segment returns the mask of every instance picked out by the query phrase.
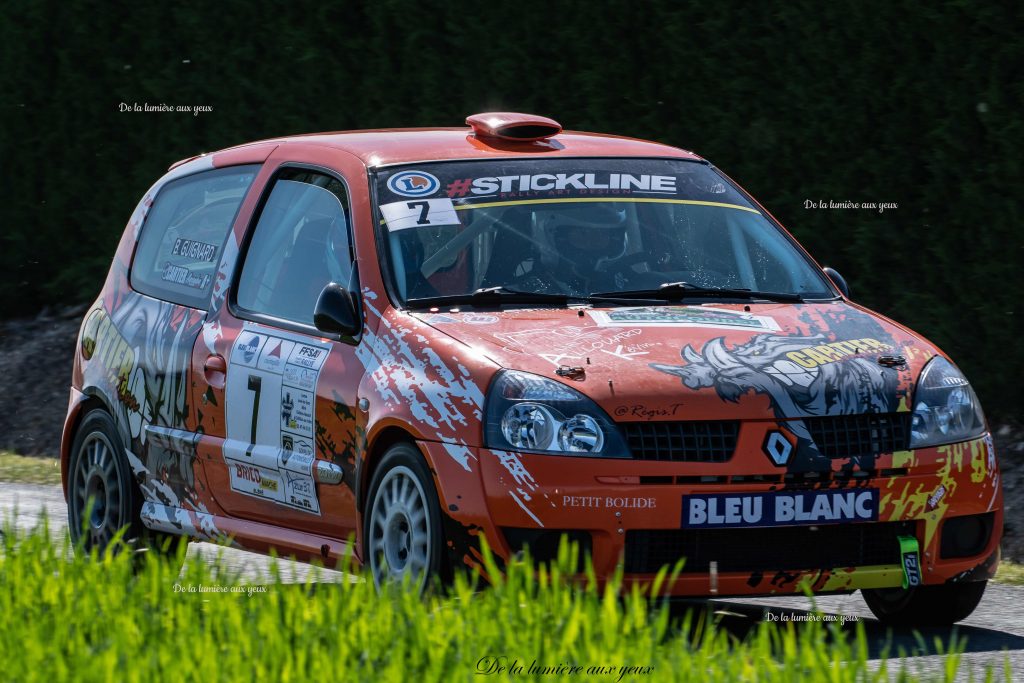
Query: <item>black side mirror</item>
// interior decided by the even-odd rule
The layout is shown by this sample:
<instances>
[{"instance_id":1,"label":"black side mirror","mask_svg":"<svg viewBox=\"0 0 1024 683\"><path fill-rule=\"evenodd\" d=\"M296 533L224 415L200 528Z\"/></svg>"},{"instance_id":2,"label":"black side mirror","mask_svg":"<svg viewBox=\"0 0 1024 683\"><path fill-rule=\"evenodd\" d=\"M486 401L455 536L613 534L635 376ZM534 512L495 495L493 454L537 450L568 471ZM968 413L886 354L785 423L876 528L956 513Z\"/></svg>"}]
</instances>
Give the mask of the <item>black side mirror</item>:
<instances>
[{"instance_id":1,"label":"black side mirror","mask_svg":"<svg viewBox=\"0 0 1024 683\"><path fill-rule=\"evenodd\" d=\"M337 283L331 282L321 292L316 303L314 311L314 324L318 330L327 333L345 336L354 336L359 330L359 322L354 301L350 292Z\"/></svg>"},{"instance_id":2,"label":"black side mirror","mask_svg":"<svg viewBox=\"0 0 1024 683\"><path fill-rule=\"evenodd\" d=\"M838 271L830 267L826 267L822 269L824 272L847 299L851 298L848 285L846 281Z\"/></svg>"}]
</instances>

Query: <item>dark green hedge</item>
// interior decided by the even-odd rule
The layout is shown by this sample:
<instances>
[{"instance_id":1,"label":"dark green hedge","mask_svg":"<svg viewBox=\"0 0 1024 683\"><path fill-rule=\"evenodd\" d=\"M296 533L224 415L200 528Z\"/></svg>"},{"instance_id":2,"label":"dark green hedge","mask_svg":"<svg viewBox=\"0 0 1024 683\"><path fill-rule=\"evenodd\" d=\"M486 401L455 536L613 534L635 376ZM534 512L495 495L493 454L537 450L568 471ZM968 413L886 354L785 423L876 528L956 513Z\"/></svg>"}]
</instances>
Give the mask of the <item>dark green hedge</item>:
<instances>
[{"instance_id":1,"label":"dark green hedge","mask_svg":"<svg viewBox=\"0 0 1024 683\"><path fill-rule=\"evenodd\" d=\"M993 414L1020 415L1021 354L1022 168L1024 93L1021 4L950 1L911 5L793 1L786 4L658 1L620 3L581 1L300 3L230 0L191 7L169 2L128 10L100 1L14 0L0 14L0 150L5 169L0 187L0 310L5 315L33 313L42 306L85 301L95 296L117 239L139 195L171 162L198 152L280 134L365 127L460 124L467 114L500 108L544 113L573 128L652 138L694 150L711 159L760 199L819 259L846 274L856 299L911 326L945 348L970 374ZM885 211L804 209L805 200L897 202L898 209ZM210 113L121 113L121 102L214 107Z\"/></svg>"}]
</instances>

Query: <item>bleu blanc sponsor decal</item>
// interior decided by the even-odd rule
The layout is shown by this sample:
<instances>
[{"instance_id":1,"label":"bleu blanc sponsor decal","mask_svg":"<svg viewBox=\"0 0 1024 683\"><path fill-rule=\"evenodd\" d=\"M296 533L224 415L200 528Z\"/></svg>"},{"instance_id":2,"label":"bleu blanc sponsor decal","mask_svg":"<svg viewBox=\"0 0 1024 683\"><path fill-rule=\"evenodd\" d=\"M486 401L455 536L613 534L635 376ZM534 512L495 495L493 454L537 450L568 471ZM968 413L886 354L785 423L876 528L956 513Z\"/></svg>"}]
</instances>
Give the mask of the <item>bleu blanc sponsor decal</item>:
<instances>
[{"instance_id":1,"label":"bleu blanc sponsor decal","mask_svg":"<svg viewBox=\"0 0 1024 683\"><path fill-rule=\"evenodd\" d=\"M878 521L878 489L856 489L852 490L773 492L766 493L689 495L683 496L682 528L704 528L773 526Z\"/></svg>"}]
</instances>

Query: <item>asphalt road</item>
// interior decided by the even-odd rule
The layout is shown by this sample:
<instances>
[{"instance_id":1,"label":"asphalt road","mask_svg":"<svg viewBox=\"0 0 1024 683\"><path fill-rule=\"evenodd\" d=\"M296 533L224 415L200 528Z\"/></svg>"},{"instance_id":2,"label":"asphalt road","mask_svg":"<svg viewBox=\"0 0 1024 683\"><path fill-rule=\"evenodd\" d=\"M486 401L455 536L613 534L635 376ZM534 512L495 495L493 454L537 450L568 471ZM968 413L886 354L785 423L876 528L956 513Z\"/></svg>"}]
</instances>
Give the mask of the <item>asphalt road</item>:
<instances>
[{"instance_id":1,"label":"asphalt road","mask_svg":"<svg viewBox=\"0 0 1024 683\"><path fill-rule=\"evenodd\" d=\"M886 652L893 658L901 651L906 653L910 669L925 675L940 675L945 657L936 654L934 642L937 638L947 645L954 633L966 642L957 680L967 681L972 671L976 680L983 680L984 666L993 665L1000 681L1005 658L1009 658L1014 679L1024 681L1024 587L990 584L979 608L954 629L927 629L919 633L887 629L874 620L860 594L821 597L816 600L823 613L847 616L846 628L852 630L854 619L863 622L869 639L869 657L877 660ZM23 531L35 527L45 515L55 538L63 539L66 532L66 505L59 487L0 482L0 520L9 519L16 511L15 526ZM723 625L739 634L771 615L801 615L809 613L810 601L803 597L774 597L770 598L714 600L713 605L722 617ZM238 574L242 583L259 584L269 580L269 561L265 556L193 541L189 548L187 562L202 561L212 563L219 554L224 565ZM290 581L303 582L311 570L307 564L280 559L281 576ZM321 581L342 581L346 575L328 570L321 570ZM889 673L899 669L899 662L890 660Z\"/></svg>"}]
</instances>

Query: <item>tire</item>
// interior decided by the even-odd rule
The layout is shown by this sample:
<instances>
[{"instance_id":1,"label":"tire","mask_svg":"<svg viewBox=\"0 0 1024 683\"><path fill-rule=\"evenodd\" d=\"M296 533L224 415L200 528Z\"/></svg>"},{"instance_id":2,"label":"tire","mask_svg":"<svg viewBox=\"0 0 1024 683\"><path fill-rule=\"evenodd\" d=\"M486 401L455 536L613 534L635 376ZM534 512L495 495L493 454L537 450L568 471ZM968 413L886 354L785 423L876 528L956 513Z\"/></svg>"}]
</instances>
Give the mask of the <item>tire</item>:
<instances>
[{"instance_id":1,"label":"tire","mask_svg":"<svg viewBox=\"0 0 1024 683\"><path fill-rule=\"evenodd\" d=\"M102 553L109 547L114 536L121 528L127 527L123 539L127 547L132 547L137 568L141 566L147 550L155 550L166 556L180 568L185 554L178 551L180 546L187 544L188 538L155 532L145 528L140 519L143 496L132 475L116 425L110 415L102 410L93 410L86 415L79 427L73 443L69 464L68 489L68 522L73 546L88 554L94 549ZM92 508L87 507L91 497L94 501Z\"/></svg>"},{"instance_id":2,"label":"tire","mask_svg":"<svg viewBox=\"0 0 1024 683\"><path fill-rule=\"evenodd\" d=\"M408 577L410 588L421 594L431 578L440 576L442 568L443 542L440 506L432 477L422 456L417 448L407 443L399 443L388 449L374 473L368 495L369 506L364 515L364 545L365 565L369 568L378 592L389 583L400 583Z\"/></svg>"},{"instance_id":3,"label":"tire","mask_svg":"<svg viewBox=\"0 0 1024 683\"><path fill-rule=\"evenodd\" d=\"M900 588L863 590L862 594L872 613L883 623L894 626L949 626L969 616L979 604L987 585L987 581L954 583L905 589Z\"/></svg>"}]
</instances>

